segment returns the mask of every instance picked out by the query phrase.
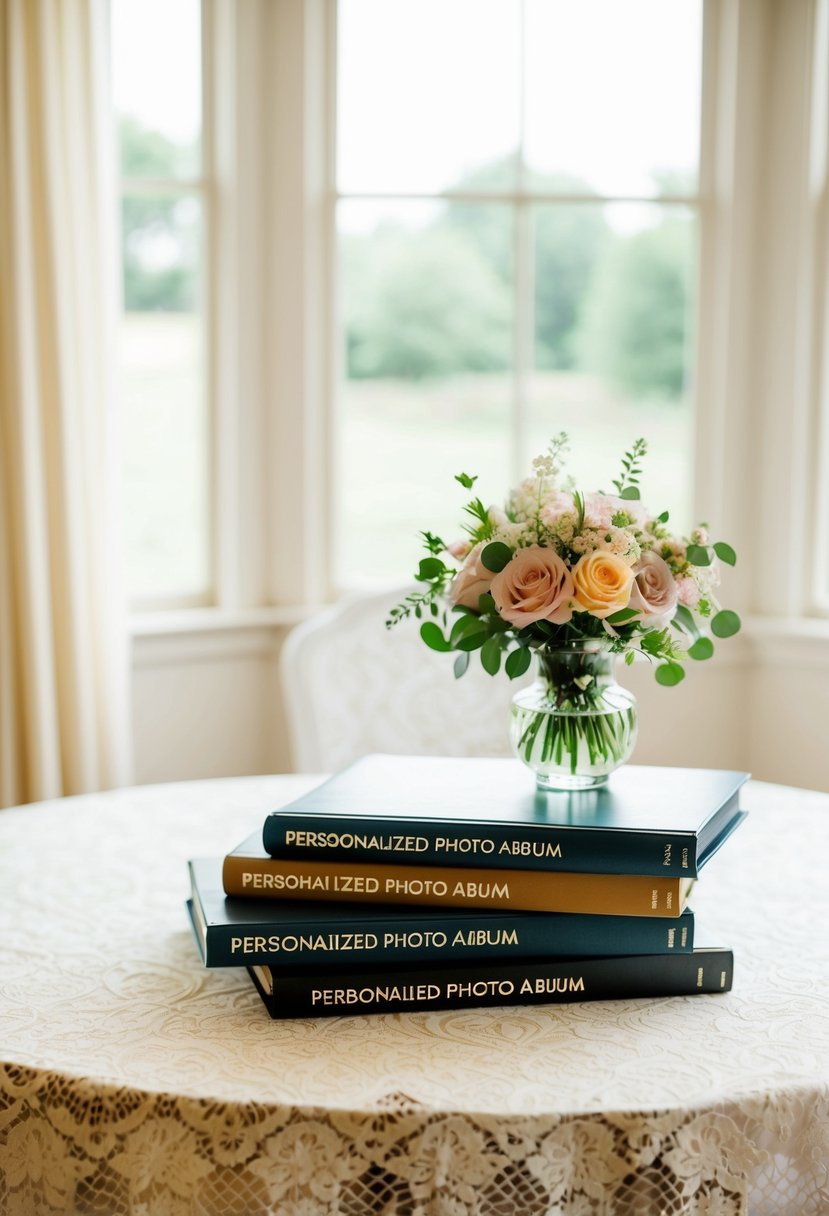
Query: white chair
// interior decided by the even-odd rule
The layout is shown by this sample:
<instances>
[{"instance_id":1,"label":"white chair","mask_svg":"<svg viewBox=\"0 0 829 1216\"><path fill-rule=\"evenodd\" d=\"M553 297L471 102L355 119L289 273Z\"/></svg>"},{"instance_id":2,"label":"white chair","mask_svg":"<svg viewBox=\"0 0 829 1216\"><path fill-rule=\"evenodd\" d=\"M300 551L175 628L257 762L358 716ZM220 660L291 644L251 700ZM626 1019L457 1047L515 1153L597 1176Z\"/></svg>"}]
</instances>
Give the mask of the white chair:
<instances>
[{"instance_id":1,"label":"white chair","mask_svg":"<svg viewBox=\"0 0 829 1216\"><path fill-rule=\"evenodd\" d=\"M481 669L479 654L474 652L466 675L456 680L453 671L454 655L431 652L418 636L420 622L413 617L387 630L384 624L390 609L413 588L409 587L348 600L314 616L290 632L281 652L280 673L296 770L311 772L334 772L366 753L458 755L509 755L508 727L510 699L522 681L510 682L503 672L492 678Z\"/></svg>"}]
</instances>

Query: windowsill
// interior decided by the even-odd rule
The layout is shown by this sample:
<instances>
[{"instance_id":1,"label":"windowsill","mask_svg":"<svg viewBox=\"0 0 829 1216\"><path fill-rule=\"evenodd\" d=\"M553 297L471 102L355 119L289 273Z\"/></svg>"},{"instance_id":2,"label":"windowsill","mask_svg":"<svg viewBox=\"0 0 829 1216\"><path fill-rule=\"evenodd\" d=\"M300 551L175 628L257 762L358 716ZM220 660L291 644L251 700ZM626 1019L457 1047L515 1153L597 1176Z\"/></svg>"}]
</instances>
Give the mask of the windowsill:
<instances>
[{"instance_id":1,"label":"windowsill","mask_svg":"<svg viewBox=\"0 0 829 1216\"><path fill-rule=\"evenodd\" d=\"M209 633L251 629L290 627L304 620L314 609L308 606L295 605L289 606L229 610L215 607L192 608L129 614L128 631L133 638L188 634Z\"/></svg>"},{"instance_id":2,"label":"windowsill","mask_svg":"<svg viewBox=\"0 0 829 1216\"><path fill-rule=\"evenodd\" d=\"M275 657L278 633L285 632L306 618L314 610L306 605L274 608L240 609L198 608L133 614L129 619L133 669L168 668L187 664L241 660L270 661Z\"/></svg>"}]
</instances>

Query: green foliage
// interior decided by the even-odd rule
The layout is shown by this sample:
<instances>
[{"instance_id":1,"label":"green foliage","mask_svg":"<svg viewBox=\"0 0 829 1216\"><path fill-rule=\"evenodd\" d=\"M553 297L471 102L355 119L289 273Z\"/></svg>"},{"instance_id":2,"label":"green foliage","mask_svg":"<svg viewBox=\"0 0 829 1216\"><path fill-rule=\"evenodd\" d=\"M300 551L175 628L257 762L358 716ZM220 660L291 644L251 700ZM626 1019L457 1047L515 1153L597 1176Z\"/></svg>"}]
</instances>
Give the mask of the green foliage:
<instances>
[{"instance_id":1,"label":"green foliage","mask_svg":"<svg viewBox=\"0 0 829 1216\"><path fill-rule=\"evenodd\" d=\"M711 621L711 631L719 638L724 639L735 635L741 629L741 620L736 612L729 610L721 610L714 615Z\"/></svg>"},{"instance_id":2,"label":"green foliage","mask_svg":"<svg viewBox=\"0 0 829 1216\"><path fill-rule=\"evenodd\" d=\"M420 635L423 641L432 649L439 652L448 652L451 648L449 641L445 638L439 626L434 621L429 621L422 624L420 631Z\"/></svg>"},{"instance_id":3,"label":"green foliage","mask_svg":"<svg viewBox=\"0 0 829 1216\"><path fill-rule=\"evenodd\" d=\"M613 480L612 484L616 489L618 496L624 499L639 499L640 495L638 485L642 470L642 461L647 451L647 442L642 438L637 438L629 451L624 454L619 478Z\"/></svg>"},{"instance_id":4,"label":"green foliage","mask_svg":"<svg viewBox=\"0 0 829 1216\"><path fill-rule=\"evenodd\" d=\"M456 679L461 678L466 672L469 666L470 660L470 654L467 652L461 652L455 658L453 666L454 675Z\"/></svg>"},{"instance_id":5,"label":"green foliage","mask_svg":"<svg viewBox=\"0 0 829 1216\"><path fill-rule=\"evenodd\" d=\"M464 506L464 512L472 517L473 523L465 525L465 529L475 541L487 539L492 533L493 527L486 508L480 498L475 498Z\"/></svg>"},{"instance_id":6,"label":"green foliage","mask_svg":"<svg viewBox=\"0 0 829 1216\"><path fill-rule=\"evenodd\" d=\"M451 202L425 227L413 228L392 219L368 234L350 233L343 238L347 372L351 378L426 378L458 373L507 371L512 364L512 294L514 279L514 235L509 209L491 204ZM601 376L626 396L676 400L683 388L692 265L689 224L675 218L626 238L608 226L601 206L563 205L533 208L535 366L541 370L580 370ZM515 189L515 160L511 157L490 163L452 184L459 191ZM544 192L588 194L591 187L572 177L534 174L533 185Z\"/></svg>"},{"instance_id":7,"label":"green foliage","mask_svg":"<svg viewBox=\"0 0 829 1216\"><path fill-rule=\"evenodd\" d=\"M542 370L574 370L580 365L579 340L592 287L606 250L616 239L608 228L600 208L582 205L538 207L535 225L535 336L536 366ZM564 180L563 187L572 191L588 192L583 183ZM544 188L562 189L562 179L549 179Z\"/></svg>"},{"instance_id":8,"label":"green foliage","mask_svg":"<svg viewBox=\"0 0 829 1216\"><path fill-rule=\"evenodd\" d=\"M584 496L579 490L573 491L573 500L576 511L576 517L575 532L580 532L584 524L585 510L585 500Z\"/></svg>"},{"instance_id":9,"label":"green foliage","mask_svg":"<svg viewBox=\"0 0 829 1216\"><path fill-rule=\"evenodd\" d=\"M527 647L519 647L511 652L507 657L505 664L505 669L506 673L511 680L518 678L525 674L531 664L532 656L531 650Z\"/></svg>"},{"instance_id":10,"label":"green foliage","mask_svg":"<svg viewBox=\"0 0 829 1216\"><path fill-rule=\"evenodd\" d=\"M627 237L617 237L609 244L584 306L584 323L579 336L579 364L599 373L612 387L627 397L638 399L675 400L682 395L691 306L693 263L690 225L679 219L667 218L656 226Z\"/></svg>"},{"instance_id":11,"label":"green foliage","mask_svg":"<svg viewBox=\"0 0 829 1216\"><path fill-rule=\"evenodd\" d=\"M622 625L632 620L640 615L639 610L628 607L614 613L607 618L608 623L612 626Z\"/></svg>"},{"instance_id":12,"label":"green foliage","mask_svg":"<svg viewBox=\"0 0 829 1216\"><path fill-rule=\"evenodd\" d=\"M198 287L196 269L198 254L195 245L198 239L197 231L178 222L182 207L190 202L177 196L136 193L124 197L122 204L122 257L126 311L192 311L197 305ZM122 170L125 177L146 178L172 178L193 167L194 149L175 144L159 133L145 128L134 119L127 117L121 120L120 135ZM160 262L153 250L166 251L166 260Z\"/></svg>"},{"instance_id":13,"label":"green foliage","mask_svg":"<svg viewBox=\"0 0 829 1216\"><path fill-rule=\"evenodd\" d=\"M728 565L735 566L737 558L734 550L728 543L719 541L714 543L713 548L719 559Z\"/></svg>"},{"instance_id":14,"label":"green foliage","mask_svg":"<svg viewBox=\"0 0 829 1216\"><path fill-rule=\"evenodd\" d=\"M348 372L352 378L404 377L413 380L465 371L486 372L505 370L510 363L511 341L510 305L504 287L469 235L448 230L444 222L414 232L390 223L376 231L370 238L351 234L344 239L346 319Z\"/></svg>"},{"instance_id":15,"label":"green foliage","mask_svg":"<svg viewBox=\"0 0 829 1216\"><path fill-rule=\"evenodd\" d=\"M676 608L673 623L683 629L694 637L698 636L699 631L693 615L689 609L684 605L679 604Z\"/></svg>"},{"instance_id":16,"label":"green foliage","mask_svg":"<svg viewBox=\"0 0 829 1216\"><path fill-rule=\"evenodd\" d=\"M436 556L445 551L447 547L445 543L439 536L435 535L428 531L424 531L419 534L423 540L424 545L429 553Z\"/></svg>"},{"instance_id":17,"label":"green foliage","mask_svg":"<svg viewBox=\"0 0 829 1216\"><path fill-rule=\"evenodd\" d=\"M478 479L477 476L470 476L465 473L461 473L456 475L455 476L455 480L459 482L465 489L472 489L475 482Z\"/></svg>"},{"instance_id":18,"label":"green foliage","mask_svg":"<svg viewBox=\"0 0 829 1216\"><path fill-rule=\"evenodd\" d=\"M692 565L700 567L707 567L711 565L712 559L711 552L708 547L694 544L688 544L686 551L686 555L687 559Z\"/></svg>"},{"instance_id":19,"label":"green foliage","mask_svg":"<svg viewBox=\"0 0 829 1216\"><path fill-rule=\"evenodd\" d=\"M589 290L606 244L614 239L600 207L578 205L539 206L533 210L535 354L537 367L543 370L569 370L578 366L578 335ZM444 221L448 229L471 237L482 258L493 270L507 293L514 280L514 238L510 212L502 206L450 203ZM514 157L489 163L456 183L456 190L514 190L516 182ZM536 173L530 175L532 188L549 194L591 194L591 187L582 180L559 174L548 175Z\"/></svg>"},{"instance_id":20,"label":"green foliage","mask_svg":"<svg viewBox=\"0 0 829 1216\"><path fill-rule=\"evenodd\" d=\"M655 671L655 678L660 685L667 687L673 687L682 681L685 677L685 671L679 663L672 661L668 661L658 666Z\"/></svg>"},{"instance_id":21,"label":"green foliage","mask_svg":"<svg viewBox=\"0 0 829 1216\"><path fill-rule=\"evenodd\" d=\"M486 640L481 649L481 663L484 669L489 675L494 676L499 672L501 661L501 644L500 639L496 636L491 636Z\"/></svg>"},{"instance_id":22,"label":"green foliage","mask_svg":"<svg viewBox=\"0 0 829 1216\"><path fill-rule=\"evenodd\" d=\"M700 661L710 659L714 653L714 646L709 637L701 636L696 639L687 652L689 657L694 660Z\"/></svg>"},{"instance_id":23,"label":"green foliage","mask_svg":"<svg viewBox=\"0 0 829 1216\"><path fill-rule=\"evenodd\" d=\"M447 569L441 559L437 557L431 556L420 560L418 571L415 577L419 581L429 581L440 577Z\"/></svg>"},{"instance_id":24,"label":"green foliage","mask_svg":"<svg viewBox=\"0 0 829 1216\"><path fill-rule=\"evenodd\" d=\"M512 560L513 552L504 542L495 542L487 545L481 552L481 562L491 573L499 573Z\"/></svg>"}]
</instances>

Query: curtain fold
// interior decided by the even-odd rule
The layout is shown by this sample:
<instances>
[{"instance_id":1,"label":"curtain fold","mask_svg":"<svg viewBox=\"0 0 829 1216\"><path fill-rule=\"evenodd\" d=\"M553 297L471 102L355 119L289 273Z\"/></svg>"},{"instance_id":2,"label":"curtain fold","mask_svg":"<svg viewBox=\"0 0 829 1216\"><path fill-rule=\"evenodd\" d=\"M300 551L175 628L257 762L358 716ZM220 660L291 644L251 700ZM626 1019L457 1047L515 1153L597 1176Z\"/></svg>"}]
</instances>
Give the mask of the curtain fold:
<instances>
[{"instance_id":1,"label":"curtain fold","mask_svg":"<svg viewBox=\"0 0 829 1216\"><path fill-rule=\"evenodd\" d=\"M115 345L117 267L108 66L108 0L0 0L0 806L126 784L130 776L127 645L120 568L118 463L112 368Z\"/></svg>"}]
</instances>

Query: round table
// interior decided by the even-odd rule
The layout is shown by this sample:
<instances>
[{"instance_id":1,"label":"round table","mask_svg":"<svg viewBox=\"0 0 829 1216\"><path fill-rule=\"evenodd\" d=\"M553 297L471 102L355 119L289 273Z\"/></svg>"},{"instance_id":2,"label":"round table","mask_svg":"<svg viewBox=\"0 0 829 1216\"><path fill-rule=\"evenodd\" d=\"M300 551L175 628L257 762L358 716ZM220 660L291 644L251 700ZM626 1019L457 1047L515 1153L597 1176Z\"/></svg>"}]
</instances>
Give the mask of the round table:
<instances>
[{"instance_id":1,"label":"round table","mask_svg":"<svg viewBox=\"0 0 829 1216\"><path fill-rule=\"evenodd\" d=\"M735 948L735 988L725 995L272 1022L244 969L204 970L185 915L187 857L221 855L258 827L265 813L308 788L318 778L285 776L144 787L0 811L0 1210L8 1216L73 1212L238 1216L342 1214L536 1216L786 1214L829 1212L829 946L827 937L829 796L752 783L744 791L749 818L704 871L693 903L710 941Z\"/></svg>"}]
</instances>

